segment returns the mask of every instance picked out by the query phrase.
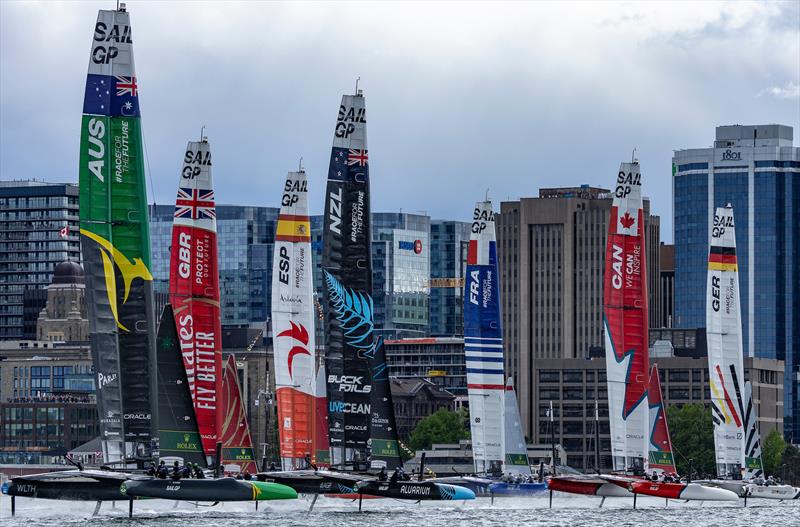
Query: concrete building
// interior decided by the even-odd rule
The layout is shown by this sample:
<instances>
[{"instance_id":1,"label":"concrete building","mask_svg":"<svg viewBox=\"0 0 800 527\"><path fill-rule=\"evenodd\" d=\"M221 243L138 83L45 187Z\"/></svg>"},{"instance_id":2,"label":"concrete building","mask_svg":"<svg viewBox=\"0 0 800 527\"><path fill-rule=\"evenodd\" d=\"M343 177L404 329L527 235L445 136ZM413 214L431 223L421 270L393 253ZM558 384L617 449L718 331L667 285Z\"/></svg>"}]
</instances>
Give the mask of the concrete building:
<instances>
[{"instance_id":1,"label":"concrete building","mask_svg":"<svg viewBox=\"0 0 800 527\"><path fill-rule=\"evenodd\" d=\"M463 336L463 300L464 278L470 234L470 223L457 221L431 220L430 262L430 320L429 327L430 335L448 337Z\"/></svg>"},{"instance_id":2,"label":"concrete building","mask_svg":"<svg viewBox=\"0 0 800 527\"><path fill-rule=\"evenodd\" d=\"M455 396L429 380L421 378L411 379L413 378L400 379L390 378L390 386L393 402L398 435L401 441L407 441L412 431L421 420L441 409L453 411L455 406Z\"/></svg>"},{"instance_id":3,"label":"concrete building","mask_svg":"<svg viewBox=\"0 0 800 527\"><path fill-rule=\"evenodd\" d=\"M534 375L537 359L585 358L604 348L603 303L603 280L607 226L612 200L607 189L583 186L575 188L541 189L538 198L524 198L518 201L501 202L501 213L496 215L501 296L507 372L514 377L523 421L530 426L537 412L534 400L537 383ZM660 217L650 215L649 200L644 200L648 283L657 284L659 275ZM649 310L656 313L659 303L659 288L650 286Z\"/></svg>"},{"instance_id":4,"label":"concrete building","mask_svg":"<svg viewBox=\"0 0 800 527\"><path fill-rule=\"evenodd\" d=\"M601 468L610 469L610 451L605 357L588 359L540 359L535 362L535 388L533 392L535 416L523 417L525 434L535 442L549 442L549 419L546 414L552 400L554 408L557 440L566 450L570 467L587 470L594 466L594 400L598 401L600 420L600 436ZM698 403L710 406L707 357L656 356L654 352L650 363L657 363L662 384L662 393L667 407L675 404ZM773 429L783 432L783 388L782 384L783 362L778 360L745 358L745 379L753 381L754 399L758 414L762 439Z\"/></svg>"},{"instance_id":5,"label":"concrete building","mask_svg":"<svg viewBox=\"0 0 800 527\"><path fill-rule=\"evenodd\" d=\"M47 288L47 297L46 304L37 318L37 340L44 341L89 342L89 326L85 295L84 273L80 264L72 261L59 263L54 269L52 282Z\"/></svg>"},{"instance_id":6,"label":"concrete building","mask_svg":"<svg viewBox=\"0 0 800 527\"><path fill-rule=\"evenodd\" d=\"M463 397L467 396L466 368L463 337L432 337L428 338L416 338L384 341L390 377L400 379L426 378L456 396Z\"/></svg>"},{"instance_id":7,"label":"concrete building","mask_svg":"<svg viewBox=\"0 0 800 527\"><path fill-rule=\"evenodd\" d=\"M706 289L709 230L716 207L732 204L735 218L744 352L746 356L784 360L786 365L785 386L786 437L797 443L800 438L800 352L800 312L796 308L800 298L800 281L797 276L800 262L800 148L793 145L793 129L787 125L718 126L712 147L676 150L673 157L673 200L675 255L675 327L702 327L706 325L705 295L699 293Z\"/></svg>"},{"instance_id":8,"label":"concrete building","mask_svg":"<svg viewBox=\"0 0 800 527\"><path fill-rule=\"evenodd\" d=\"M658 284L660 291L660 310L656 317L651 317L651 327L660 327L669 328L674 326L675 298L675 280L674 245L669 245L662 243L660 247L659 255L660 261L660 276Z\"/></svg>"},{"instance_id":9,"label":"concrete building","mask_svg":"<svg viewBox=\"0 0 800 527\"><path fill-rule=\"evenodd\" d=\"M79 344L42 341L0 341L0 463L55 463L69 450L93 438L99 433L94 395L94 378L88 343Z\"/></svg>"},{"instance_id":10,"label":"concrete building","mask_svg":"<svg viewBox=\"0 0 800 527\"><path fill-rule=\"evenodd\" d=\"M24 291L43 289L50 283L54 266L67 260L80 261L80 250L78 224L78 186L73 184L59 184L25 180L21 181L0 181L0 339L20 339L25 336L24 321ZM41 308L41 295L38 304L32 306L36 314ZM29 337L32 327L29 321Z\"/></svg>"}]
</instances>

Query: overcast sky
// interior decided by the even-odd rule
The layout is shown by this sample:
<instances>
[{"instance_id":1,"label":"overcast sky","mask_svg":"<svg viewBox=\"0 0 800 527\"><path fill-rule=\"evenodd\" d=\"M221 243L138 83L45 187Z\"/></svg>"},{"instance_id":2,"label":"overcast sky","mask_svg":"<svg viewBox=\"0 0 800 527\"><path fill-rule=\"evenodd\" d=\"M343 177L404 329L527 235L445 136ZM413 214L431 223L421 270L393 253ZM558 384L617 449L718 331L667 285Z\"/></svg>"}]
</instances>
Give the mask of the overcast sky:
<instances>
[{"instance_id":1,"label":"overcast sky","mask_svg":"<svg viewBox=\"0 0 800 527\"><path fill-rule=\"evenodd\" d=\"M321 212L333 128L341 94L352 93L357 76L366 97L374 211L424 211L436 218L468 219L473 203L486 193L496 201L536 195L539 187L587 184L610 187L619 165L637 147L647 195L662 218L662 239L671 240L671 150L711 145L716 125L779 123L794 126L797 145L800 127L800 2L702 2L460 3L310 3L144 2L129 1L144 132L152 181L151 200L173 202L186 140L196 140L203 124L212 146L218 203L277 206L284 177L302 155L311 183L312 213ZM0 178L77 181L80 119L88 58L97 8L113 9L115 2L1 2L0 7Z\"/></svg>"}]
</instances>

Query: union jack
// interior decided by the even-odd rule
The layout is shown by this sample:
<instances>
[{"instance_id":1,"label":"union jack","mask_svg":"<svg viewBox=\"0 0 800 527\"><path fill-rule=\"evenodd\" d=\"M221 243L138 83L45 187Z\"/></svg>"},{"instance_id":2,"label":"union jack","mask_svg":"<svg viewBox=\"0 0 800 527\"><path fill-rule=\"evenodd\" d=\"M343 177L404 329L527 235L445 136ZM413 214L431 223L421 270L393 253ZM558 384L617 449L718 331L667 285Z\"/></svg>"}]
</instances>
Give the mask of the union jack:
<instances>
[{"instance_id":1,"label":"union jack","mask_svg":"<svg viewBox=\"0 0 800 527\"><path fill-rule=\"evenodd\" d=\"M213 190L182 188L178 188L174 218L205 219L215 219L214 196Z\"/></svg>"},{"instance_id":2,"label":"union jack","mask_svg":"<svg viewBox=\"0 0 800 527\"><path fill-rule=\"evenodd\" d=\"M135 97L138 93L138 86L136 83L136 77L130 77L116 76L117 83L116 81L117 96L120 96L128 94Z\"/></svg>"},{"instance_id":3,"label":"union jack","mask_svg":"<svg viewBox=\"0 0 800 527\"><path fill-rule=\"evenodd\" d=\"M368 161L368 157L367 150L349 149L347 160L347 165L350 166L357 165L363 167L367 165Z\"/></svg>"}]
</instances>

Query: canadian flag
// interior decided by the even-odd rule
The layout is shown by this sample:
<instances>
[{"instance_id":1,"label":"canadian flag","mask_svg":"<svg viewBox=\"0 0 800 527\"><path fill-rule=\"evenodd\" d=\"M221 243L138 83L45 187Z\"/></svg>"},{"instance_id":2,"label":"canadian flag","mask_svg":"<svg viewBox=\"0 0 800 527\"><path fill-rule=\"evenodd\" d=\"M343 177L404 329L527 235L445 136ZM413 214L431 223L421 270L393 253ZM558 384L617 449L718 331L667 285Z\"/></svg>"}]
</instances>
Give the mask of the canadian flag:
<instances>
[{"instance_id":1,"label":"canadian flag","mask_svg":"<svg viewBox=\"0 0 800 527\"><path fill-rule=\"evenodd\" d=\"M70 226L66 225L61 229L60 228L59 233L60 237L65 238L68 236L69 232L69 227Z\"/></svg>"}]
</instances>

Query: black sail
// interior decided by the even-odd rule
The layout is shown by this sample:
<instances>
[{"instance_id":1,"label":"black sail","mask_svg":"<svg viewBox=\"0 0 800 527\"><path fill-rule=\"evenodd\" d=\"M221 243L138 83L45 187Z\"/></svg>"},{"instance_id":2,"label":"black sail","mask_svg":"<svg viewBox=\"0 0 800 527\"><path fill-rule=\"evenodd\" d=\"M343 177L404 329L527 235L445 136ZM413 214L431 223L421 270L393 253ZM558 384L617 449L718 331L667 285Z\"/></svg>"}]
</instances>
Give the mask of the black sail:
<instances>
[{"instance_id":1,"label":"black sail","mask_svg":"<svg viewBox=\"0 0 800 527\"><path fill-rule=\"evenodd\" d=\"M370 432L370 401L371 381L370 362L375 352L375 338L373 332L373 318L369 179L365 105L364 98L360 93L343 96L336 123L327 184L324 217L323 279L325 294L325 332L330 444L334 463L341 463L345 449L351 450L346 459L365 459Z\"/></svg>"},{"instance_id":2,"label":"black sail","mask_svg":"<svg viewBox=\"0 0 800 527\"><path fill-rule=\"evenodd\" d=\"M185 463L196 463L202 467L206 467L206 462L190 390L181 352L172 306L168 303L162 312L157 335L158 399L158 419L159 451L161 457L172 456L183 458Z\"/></svg>"},{"instance_id":3,"label":"black sail","mask_svg":"<svg viewBox=\"0 0 800 527\"><path fill-rule=\"evenodd\" d=\"M400 455L396 422L383 338L378 337L372 362L371 413L371 433L370 442L371 460L385 462L388 470L403 465Z\"/></svg>"}]
</instances>

